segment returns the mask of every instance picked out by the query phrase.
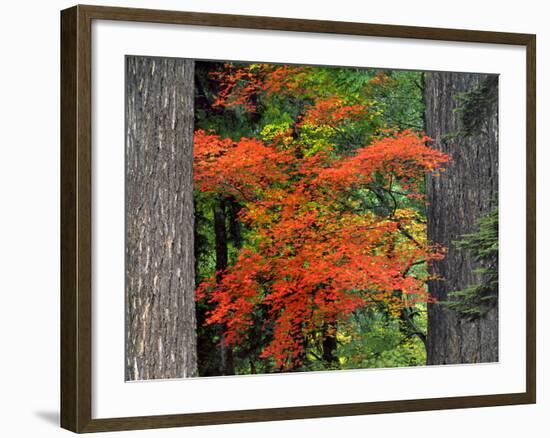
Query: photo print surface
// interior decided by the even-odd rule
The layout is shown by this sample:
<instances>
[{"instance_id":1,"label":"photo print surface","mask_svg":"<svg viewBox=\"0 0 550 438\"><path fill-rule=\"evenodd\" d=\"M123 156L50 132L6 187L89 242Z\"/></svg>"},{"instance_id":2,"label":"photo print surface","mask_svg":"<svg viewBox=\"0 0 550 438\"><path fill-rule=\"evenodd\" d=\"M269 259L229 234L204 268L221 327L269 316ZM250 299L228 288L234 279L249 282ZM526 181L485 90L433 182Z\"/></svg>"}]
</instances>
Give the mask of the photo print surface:
<instances>
[{"instance_id":1,"label":"photo print surface","mask_svg":"<svg viewBox=\"0 0 550 438\"><path fill-rule=\"evenodd\" d=\"M185 59L126 56L126 290L126 380L140 380L498 362L498 76L477 73L429 72L364 68L211 61Z\"/></svg>"}]
</instances>

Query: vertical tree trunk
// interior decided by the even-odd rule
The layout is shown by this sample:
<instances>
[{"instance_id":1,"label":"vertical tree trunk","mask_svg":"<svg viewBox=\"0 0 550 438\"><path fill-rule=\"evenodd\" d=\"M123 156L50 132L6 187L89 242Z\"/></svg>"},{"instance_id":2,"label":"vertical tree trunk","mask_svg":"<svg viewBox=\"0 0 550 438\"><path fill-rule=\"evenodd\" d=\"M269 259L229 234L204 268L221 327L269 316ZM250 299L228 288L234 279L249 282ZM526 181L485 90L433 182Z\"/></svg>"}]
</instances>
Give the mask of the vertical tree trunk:
<instances>
[{"instance_id":1,"label":"vertical tree trunk","mask_svg":"<svg viewBox=\"0 0 550 438\"><path fill-rule=\"evenodd\" d=\"M480 277L473 271L478 267L468 252L456 249L452 242L460 239L462 235L476 230L476 221L497 203L498 177L498 102L493 102L484 114L479 114L483 119L478 129L468 135L452 136L464 128L460 112L454 111L458 105L455 95L490 83L496 94L497 80L486 75L438 72L425 74L426 133L434 140L433 147L450 155L452 159L445 172L439 177L430 177L427 182L428 206L428 238L447 247L448 251L445 259L434 264L433 272L442 278L430 282L429 291L437 300L446 301L449 292L463 289L468 285L480 282ZM428 306L427 363L432 364L473 363L498 361L498 309L495 305L484 318L472 321L461 318L453 311L441 304L436 303Z\"/></svg>"},{"instance_id":2,"label":"vertical tree trunk","mask_svg":"<svg viewBox=\"0 0 550 438\"><path fill-rule=\"evenodd\" d=\"M214 224L215 240L216 262L216 281L220 282L223 276L223 271L225 271L228 265L228 242L226 216L226 200L221 198L215 203L214 210ZM234 375L234 369L232 349L226 345L224 333L224 327L220 327L220 375Z\"/></svg>"},{"instance_id":3,"label":"vertical tree trunk","mask_svg":"<svg viewBox=\"0 0 550 438\"><path fill-rule=\"evenodd\" d=\"M222 198L215 202L213 214L214 218L215 251L216 255L216 279L218 283L223 278L223 271L225 271L228 265L228 242L226 224L225 200Z\"/></svg>"},{"instance_id":4,"label":"vertical tree trunk","mask_svg":"<svg viewBox=\"0 0 550 438\"><path fill-rule=\"evenodd\" d=\"M336 333L336 326L332 323L325 323L323 332L322 351L322 358L327 364L332 365L336 364L338 359L336 355L337 344Z\"/></svg>"},{"instance_id":5,"label":"vertical tree trunk","mask_svg":"<svg viewBox=\"0 0 550 438\"><path fill-rule=\"evenodd\" d=\"M197 375L194 266L194 245L193 180L192 176L193 154L194 62L189 60L136 57L126 57L126 115L127 119L126 144L126 380L179 378Z\"/></svg>"},{"instance_id":6,"label":"vertical tree trunk","mask_svg":"<svg viewBox=\"0 0 550 438\"><path fill-rule=\"evenodd\" d=\"M240 250L243 244L243 240L241 226L238 216L241 209L240 204L233 198L231 197L227 199L228 216L229 222L229 230L233 244L235 249Z\"/></svg>"}]
</instances>

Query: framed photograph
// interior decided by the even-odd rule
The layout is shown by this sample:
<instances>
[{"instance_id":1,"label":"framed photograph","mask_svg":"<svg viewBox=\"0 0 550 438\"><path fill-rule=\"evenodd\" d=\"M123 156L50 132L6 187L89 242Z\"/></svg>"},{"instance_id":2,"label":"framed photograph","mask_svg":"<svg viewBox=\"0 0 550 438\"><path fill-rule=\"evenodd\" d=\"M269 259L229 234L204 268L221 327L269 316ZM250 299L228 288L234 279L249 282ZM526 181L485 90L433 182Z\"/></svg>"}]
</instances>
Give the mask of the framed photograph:
<instances>
[{"instance_id":1,"label":"framed photograph","mask_svg":"<svg viewBox=\"0 0 550 438\"><path fill-rule=\"evenodd\" d=\"M535 35L494 32L88 6L76 6L61 12L61 426L77 433L535 403Z\"/></svg>"}]
</instances>

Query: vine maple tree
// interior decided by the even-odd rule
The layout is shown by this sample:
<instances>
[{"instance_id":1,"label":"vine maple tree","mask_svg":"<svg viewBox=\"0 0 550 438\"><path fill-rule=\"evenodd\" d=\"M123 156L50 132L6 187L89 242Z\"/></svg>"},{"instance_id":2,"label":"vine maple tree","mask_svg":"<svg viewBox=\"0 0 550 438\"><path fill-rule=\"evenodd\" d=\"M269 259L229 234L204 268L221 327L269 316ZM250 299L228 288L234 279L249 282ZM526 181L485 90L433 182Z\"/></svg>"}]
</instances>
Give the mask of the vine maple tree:
<instances>
[{"instance_id":1,"label":"vine maple tree","mask_svg":"<svg viewBox=\"0 0 550 438\"><path fill-rule=\"evenodd\" d=\"M280 141L290 133L283 133L270 144L257 139L243 138L236 142L199 129L195 135L195 180L198 191L230 195L241 203L240 219L252 231L249 244L241 250L235 264L219 275L202 282L197 291L197 297L214 305L205 324L221 324L225 331L225 343L236 346L248 337L255 309L262 307L268 315L263 328L272 330L272 339L263 349L261 357L273 359L279 369L290 370L303 363L306 340L321 331L334 330L339 321L345 321L355 310L382 303L393 313L418 301L430 301L425 285L428 276L414 271L413 266L443 257L443 251L425 240L425 226L416 210L399 206L396 197L422 198L421 185L426 172L437 174L448 159L446 155L427 147L428 138L408 131L381 138L347 156L336 154L330 146L306 155L302 154L305 146L296 141ZM310 107L303 119L322 124L359 116L363 108L351 107L344 110L339 100L332 100L329 104L318 102Z\"/></svg>"}]
</instances>

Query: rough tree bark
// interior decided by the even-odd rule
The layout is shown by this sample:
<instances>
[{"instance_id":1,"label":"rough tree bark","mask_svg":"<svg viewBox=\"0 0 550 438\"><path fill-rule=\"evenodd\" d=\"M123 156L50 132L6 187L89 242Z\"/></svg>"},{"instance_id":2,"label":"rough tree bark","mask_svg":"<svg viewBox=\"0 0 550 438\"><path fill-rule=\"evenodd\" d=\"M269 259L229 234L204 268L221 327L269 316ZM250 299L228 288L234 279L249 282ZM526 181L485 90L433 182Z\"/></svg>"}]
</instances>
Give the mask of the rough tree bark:
<instances>
[{"instance_id":1,"label":"rough tree bark","mask_svg":"<svg viewBox=\"0 0 550 438\"><path fill-rule=\"evenodd\" d=\"M193 152L194 62L189 60L139 57L127 57L126 68L126 250L126 380L179 378L197 375L195 312L193 180L192 174Z\"/></svg>"},{"instance_id":2,"label":"rough tree bark","mask_svg":"<svg viewBox=\"0 0 550 438\"><path fill-rule=\"evenodd\" d=\"M428 225L428 238L447 247L448 251L445 259L434 264L433 272L441 277L441 281L435 280L430 282L429 291L438 300L447 301L449 292L463 289L470 284L479 283L480 277L474 271L478 266L466 251L456 249L452 242L460 239L463 234L475 231L477 220L496 205L498 185L498 104L495 99L488 109L478 130L470 135L451 135L463 129L460 112L454 111L458 105L456 95L489 83L494 87L498 87L498 81L485 75L441 72L425 74L426 133L434 140L433 147L450 155L453 161L448 164L446 172L439 177L430 177L427 182L428 205L427 209ZM428 306L427 364L477 363L498 361L498 307L493 307L485 317L474 321L465 320L444 305L435 303Z\"/></svg>"}]
</instances>

